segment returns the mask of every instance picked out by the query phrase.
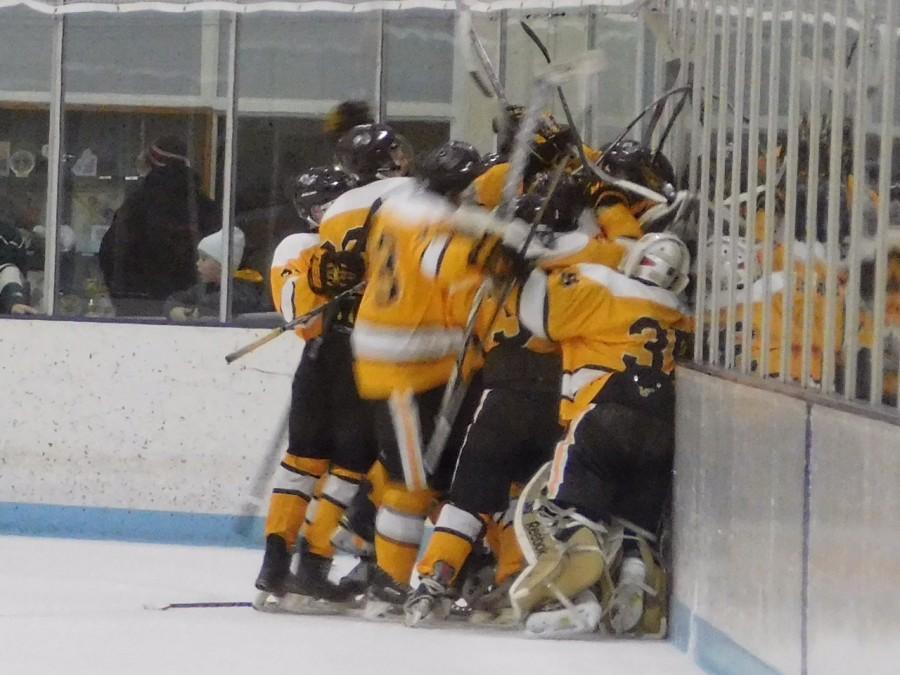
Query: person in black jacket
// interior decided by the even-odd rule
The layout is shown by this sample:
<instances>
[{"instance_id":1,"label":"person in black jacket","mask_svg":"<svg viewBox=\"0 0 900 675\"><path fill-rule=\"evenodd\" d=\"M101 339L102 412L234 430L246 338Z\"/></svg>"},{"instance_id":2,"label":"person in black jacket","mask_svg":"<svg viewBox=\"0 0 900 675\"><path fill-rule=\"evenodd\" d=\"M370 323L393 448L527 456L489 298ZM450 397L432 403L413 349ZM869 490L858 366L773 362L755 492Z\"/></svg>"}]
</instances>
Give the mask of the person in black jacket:
<instances>
[{"instance_id":1,"label":"person in black jacket","mask_svg":"<svg viewBox=\"0 0 900 675\"><path fill-rule=\"evenodd\" d=\"M151 169L117 211L112 224L101 242L99 261L117 316L163 316L163 303L173 292L191 287L196 277L197 245L201 238L219 229L221 225L219 208L201 191L199 176L190 168L185 141L173 136L164 136L152 143L145 154Z\"/></svg>"}]
</instances>

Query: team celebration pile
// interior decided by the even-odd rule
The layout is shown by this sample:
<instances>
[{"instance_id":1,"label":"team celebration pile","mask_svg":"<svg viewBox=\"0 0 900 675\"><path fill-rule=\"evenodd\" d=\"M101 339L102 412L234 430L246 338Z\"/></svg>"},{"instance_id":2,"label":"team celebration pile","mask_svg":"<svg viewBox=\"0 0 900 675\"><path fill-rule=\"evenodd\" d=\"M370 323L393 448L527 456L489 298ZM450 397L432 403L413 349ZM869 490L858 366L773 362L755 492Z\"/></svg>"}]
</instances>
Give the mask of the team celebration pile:
<instances>
[{"instance_id":1,"label":"team celebration pile","mask_svg":"<svg viewBox=\"0 0 900 675\"><path fill-rule=\"evenodd\" d=\"M266 551L258 577L256 609L304 613L345 613L364 619L399 617L409 626L454 621L523 629L533 635L555 637L597 633L661 638L666 631L666 519L674 445L674 366L676 353L687 348L692 322L683 300L691 266L690 249L676 233L697 200L676 188L671 164L661 152L624 136L596 149L583 144L576 129L545 112L539 98L528 110L511 105L494 121L499 151L483 156L468 143L453 141L416 153L390 125L371 121L366 105L347 101L329 116L326 131L336 138L334 166L312 167L297 177L293 203L310 232L290 235L276 249L271 270L273 300L306 345L292 385L288 448L277 470L266 519ZM339 580L331 570L338 551L357 556L360 562ZM423 544L427 520L434 528Z\"/></svg>"}]
</instances>

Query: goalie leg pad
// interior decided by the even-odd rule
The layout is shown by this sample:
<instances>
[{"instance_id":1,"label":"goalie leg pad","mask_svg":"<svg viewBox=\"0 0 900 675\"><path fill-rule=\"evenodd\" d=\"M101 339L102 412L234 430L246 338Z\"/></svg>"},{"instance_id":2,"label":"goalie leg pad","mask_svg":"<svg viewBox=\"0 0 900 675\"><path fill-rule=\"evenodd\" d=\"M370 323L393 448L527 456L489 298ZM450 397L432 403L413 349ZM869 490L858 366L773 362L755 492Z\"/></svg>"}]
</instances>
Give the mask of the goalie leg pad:
<instances>
[{"instance_id":1,"label":"goalie leg pad","mask_svg":"<svg viewBox=\"0 0 900 675\"><path fill-rule=\"evenodd\" d=\"M573 598L592 586L601 578L605 569L605 559L595 533L585 525L574 530L565 542L558 542L535 562L526 568L510 589L510 599L517 617L523 618L542 605L556 601L565 605Z\"/></svg>"}]
</instances>

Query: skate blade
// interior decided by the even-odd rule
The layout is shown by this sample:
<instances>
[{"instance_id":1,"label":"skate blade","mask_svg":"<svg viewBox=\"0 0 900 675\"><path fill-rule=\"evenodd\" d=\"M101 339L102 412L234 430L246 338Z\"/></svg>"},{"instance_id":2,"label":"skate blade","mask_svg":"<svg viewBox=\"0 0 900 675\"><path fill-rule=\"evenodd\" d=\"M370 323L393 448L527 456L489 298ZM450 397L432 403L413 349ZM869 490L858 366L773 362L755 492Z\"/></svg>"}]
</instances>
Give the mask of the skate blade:
<instances>
[{"instance_id":1,"label":"skate blade","mask_svg":"<svg viewBox=\"0 0 900 675\"><path fill-rule=\"evenodd\" d=\"M342 602L335 602L297 594L288 593L281 600L279 604L279 611L298 614L327 615L338 615L346 613L358 606L354 601Z\"/></svg>"},{"instance_id":2,"label":"skate blade","mask_svg":"<svg viewBox=\"0 0 900 675\"><path fill-rule=\"evenodd\" d=\"M595 633L599 625L602 612L600 604L589 590L577 597L575 607L571 609L566 608L532 613L525 621L525 632L529 637L541 639L563 639Z\"/></svg>"},{"instance_id":3,"label":"skate blade","mask_svg":"<svg viewBox=\"0 0 900 675\"><path fill-rule=\"evenodd\" d=\"M259 591L252 602L251 605L255 610L263 612L274 613L281 611L280 606L282 597L265 591Z\"/></svg>"},{"instance_id":4,"label":"skate blade","mask_svg":"<svg viewBox=\"0 0 900 675\"><path fill-rule=\"evenodd\" d=\"M492 612L484 610L474 610L469 618L469 622L475 625L502 628L513 628L518 627L519 623L512 608L505 608L497 612Z\"/></svg>"},{"instance_id":5,"label":"skate blade","mask_svg":"<svg viewBox=\"0 0 900 675\"><path fill-rule=\"evenodd\" d=\"M613 634L619 636L627 635L638 629L644 611L643 593L639 587L620 594L614 601L610 608L609 625Z\"/></svg>"}]
</instances>

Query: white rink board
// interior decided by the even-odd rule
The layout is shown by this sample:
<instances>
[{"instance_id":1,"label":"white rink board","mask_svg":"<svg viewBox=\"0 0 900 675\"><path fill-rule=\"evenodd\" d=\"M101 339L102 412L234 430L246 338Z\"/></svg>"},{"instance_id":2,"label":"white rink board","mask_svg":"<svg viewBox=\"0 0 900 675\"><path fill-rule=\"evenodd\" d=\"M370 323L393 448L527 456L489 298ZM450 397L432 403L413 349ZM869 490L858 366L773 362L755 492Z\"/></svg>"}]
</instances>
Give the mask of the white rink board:
<instances>
[{"instance_id":1,"label":"white rink board","mask_svg":"<svg viewBox=\"0 0 900 675\"><path fill-rule=\"evenodd\" d=\"M228 367L223 355L267 332L263 329L150 325L84 322L6 320L0 323L0 381L15 392L0 407L0 458L0 502L69 505L219 514L236 513L246 488L276 430L289 399L290 381L303 348L297 338L288 334Z\"/></svg>"},{"instance_id":2,"label":"white rink board","mask_svg":"<svg viewBox=\"0 0 900 675\"><path fill-rule=\"evenodd\" d=\"M688 369L679 369L677 377L677 399L674 558L674 600L780 673L800 673L801 600L806 403L772 392L742 386Z\"/></svg>"},{"instance_id":3,"label":"white rink board","mask_svg":"<svg viewBox=\"0 0 900 675\"><path fill-rule=\"evenodd\" d=\"M4 601L0 619L0 652L3 656L2 672L29 675L64 673L71 675L158 675L162 674L223 675L261 673L326 673L330 675L400 675L419 671L431 675L481 675L485 673L535 675L598 673L627 673L691 675L703 672L667 642L607 641L536 641L516 633L450 629L408 629L401 625L336 618L260 614L249 608L146 610L142 605L178 602L249 600L260 557L258 552L230 549L0 537L3 564L0 568L0 596Z\"/></svg>"}]
</instances>

